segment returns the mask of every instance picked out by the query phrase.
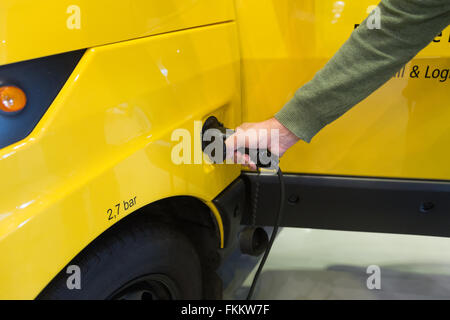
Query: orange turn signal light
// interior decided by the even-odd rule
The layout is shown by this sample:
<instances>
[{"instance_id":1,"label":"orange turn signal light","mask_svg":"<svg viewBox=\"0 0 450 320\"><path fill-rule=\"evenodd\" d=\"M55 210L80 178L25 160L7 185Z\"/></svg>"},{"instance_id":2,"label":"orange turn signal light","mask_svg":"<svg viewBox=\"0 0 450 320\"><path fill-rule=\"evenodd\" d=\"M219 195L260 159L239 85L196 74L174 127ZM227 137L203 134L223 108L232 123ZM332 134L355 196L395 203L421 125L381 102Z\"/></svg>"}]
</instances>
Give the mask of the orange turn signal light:
<instances>
[{"instance_id":1,"label":"orange turn signal light","mask_svg":"<svg viewBox=\"0 0 450 320\"><path fill-rule=\"evenodd\" d=\"M17 112L21 110L25 107L27 101L25 93L23 90L15 86L0 86L0 110L5 112L12 113Z\"/></svg>"}]
</instances>

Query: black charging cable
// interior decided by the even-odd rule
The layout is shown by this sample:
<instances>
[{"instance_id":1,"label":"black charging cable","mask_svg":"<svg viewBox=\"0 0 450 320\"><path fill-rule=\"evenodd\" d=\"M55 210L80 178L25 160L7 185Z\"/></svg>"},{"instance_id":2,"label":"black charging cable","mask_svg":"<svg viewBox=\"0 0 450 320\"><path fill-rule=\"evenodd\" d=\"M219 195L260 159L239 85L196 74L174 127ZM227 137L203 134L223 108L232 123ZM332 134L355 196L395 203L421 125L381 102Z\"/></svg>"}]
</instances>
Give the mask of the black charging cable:
<instances>
[{"instance_id":1,"label":"black charging cable","mask_svg":"<svg viewBox=\"0 0 450 320\"><path fill-rule=\"evenodd\" d=\"M237 150L243 153L249 155L258 168L258 175L260 174L259 169L262 168L277 170L280 189L280 202L278 211L271 236L260 263L253 279L247 298L247 300L251 300L259 277L262 270L267 259L277 234L281 219L283 209L284 211L285 193L285 188L282 171L279 167L279 160L277 156L273 154L268 150L263 149L251 150L245 148ZM216 163L223 163L227 156L225 141L229 135L230 135L234 132L226 129L222 123L220 123L216 117L210 116L204 123L202 130L202 149L205 153L205 150L212 141L203 138L209 129L214 129L219 131L223 145L222 162L213 162ZM209 158L214 161L214 154L208 154ZM257 194L259 187L255 192L255 203L257 200ZM255 210L254 214L256 214L256 204L255 204ZM253 220L253 225L256 223Z\"/></svg>"},{"instance_id":2,"label":"black charging cable","mask_svg":"<svg viewBox=\"0 0 450 320\"><path fill-rule=\"evenodd\" d=\"M278 168L277 173L279 182L280 198L279 209L276 218L272 233L267 247L253 279L252 283L247 296L247 300L251 300L257 283L259 277L262 270L267 259L275 239L278 231L279 226L281 222L282 213L284 209L285 199L285 187L283 178L283 174L280 168Z\"/></svg>"}]
</instances>

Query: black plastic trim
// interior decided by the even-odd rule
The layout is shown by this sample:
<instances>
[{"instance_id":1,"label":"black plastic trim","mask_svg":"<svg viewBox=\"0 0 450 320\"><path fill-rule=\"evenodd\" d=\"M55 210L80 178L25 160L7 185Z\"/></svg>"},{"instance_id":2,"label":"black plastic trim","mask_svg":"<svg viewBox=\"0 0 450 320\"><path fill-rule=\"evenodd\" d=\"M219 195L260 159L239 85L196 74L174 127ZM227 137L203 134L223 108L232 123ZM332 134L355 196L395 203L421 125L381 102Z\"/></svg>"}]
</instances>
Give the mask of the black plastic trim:
<instances>
[{"instance_id":1,"label":"black plastic trim","mask_svg":"<svg viewBox=\"0 0 450 320\"><path fill-rule=\"evenodd\" d=\"M321 229L389 233L450 237L450 181L391 179L363 177L329 176L293 174L284 174L286 189L286 205L282 217L281 226ZM254 173L244 173L241 178L245 180L247 190L252 194L257 178L260 182L256 222L259 226L269 226L273 225L279 202L278 180L276 175L266 175L258 176ZM242 224L249 224L251 220L250 211L245 210L242 219Z\"/></svg>"},{"instance_id":2,"label":"black plastic trim","mask_svg":"<svg viewBox=\"0 0 450 320\"><path fill-rule=\"evenodd\" d=\"M17 114L11 115L0 113L0 149L23 139L28 136L45 113L64 85L83 55L86 50L78 50L70 52L29 60L6 65L0 66L0 85L14 85L22 89L26 93L27 99L27 103L24 109Z\"/></svg>"}]
</instances>

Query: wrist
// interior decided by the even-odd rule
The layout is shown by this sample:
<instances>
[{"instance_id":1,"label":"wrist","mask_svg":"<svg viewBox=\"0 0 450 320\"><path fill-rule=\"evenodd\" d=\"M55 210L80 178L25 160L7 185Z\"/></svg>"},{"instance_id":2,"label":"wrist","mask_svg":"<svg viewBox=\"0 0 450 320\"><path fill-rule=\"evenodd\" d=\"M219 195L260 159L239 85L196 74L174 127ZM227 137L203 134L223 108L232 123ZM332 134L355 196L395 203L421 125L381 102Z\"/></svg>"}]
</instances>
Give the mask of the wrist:
<instances>
[{"instance_id":1,"label":"wrist","mask_svg":"<svg viewBox=\"0 0 450 320\"><path fill-rule=\"evenodd\" d=\"M271 128L279 130L278 131L279 136L278 139L279 141L274 143L278 146L278 148L280 157L291 147L301 139L298 137L278 120L274 118L269 119L269 120L271 124Z\"/></svg>"},{"instance_id":2,"label":"wrist","mask_svg":"<svg viewBox=\"0 0 450 320\"><path fill-rule=\"evenodd\" d=\"M285 126L277 119L273 117L273 118L269 119L273 122L274 127L279 130L279 132L280 138L285 139L292 142L292 144L293 144L299 141L301 139L298 137L291 131Z\"/></svg>"}]
</instances>

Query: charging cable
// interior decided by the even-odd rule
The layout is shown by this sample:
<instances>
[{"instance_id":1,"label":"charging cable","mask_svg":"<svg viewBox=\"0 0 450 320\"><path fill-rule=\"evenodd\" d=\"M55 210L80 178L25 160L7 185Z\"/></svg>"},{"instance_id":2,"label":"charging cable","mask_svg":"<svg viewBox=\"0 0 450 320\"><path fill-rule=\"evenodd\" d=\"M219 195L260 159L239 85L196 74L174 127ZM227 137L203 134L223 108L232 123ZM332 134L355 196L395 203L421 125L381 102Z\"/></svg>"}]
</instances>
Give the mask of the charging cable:
<instances>
[{"instance_id":1,"label":"charging cable","mask_svg":"<svg viewBox=\"0 0 450 320\"><path fill-rule=\"evenodd\" d=\"M258 169L258 179L260 174L260 168L276 170L279 182L280 198L279 209L277 213L271 236L265 249L264 254L253 279L252 284L248 293L247 300L252 298L258 279L266 261L277 234L281 219L282 211L284 210L285 194L285 188L282 171L279 167L279 160L277 156L273 154L268 150L262 149L251 150L247 148L237 150L243 153L249 155L251 159L256 165ZM205 153L205 149L211 144L211 140L205 139L204 138L208 130L213 129L217 130L220 134L220 138L223 144L222 157L222 161L226 158L227 151L226 148L225 141L229 135L234 132L231 130L227 130L222 123L220 123L216 117L210 116L204 123L202 130L202 149ZM256 203L258 199L259 187L259 180L256 187L253 208L253 219L252 223L254 228L256 221ZM213 161L215 154L207 154ZM214 162L215 163L224 163L222 162ZM253 234L250 231L250 236Z\"/></svg>"},{"instance_id":2,"label":"charging cable","mask_svg":"<svg viewBox=\"0 0 450 320\"><path fill-rule=\"evenodd\" d=\"M281 222L282 213L284 209L285 199L285 187L283 178L283 174L280 168L278 168L277 172L279 183L280 196L279 209L277 213L276 218L271 236L267 247L253 279L252 283L247 296L247 300L251 300L259 277L262 270L267 259L275 239L278 231L279 226ZM260 174L258 170L258 175ZM256 197L259 195L255 195Z\"/></svg>"}]
</instances>

